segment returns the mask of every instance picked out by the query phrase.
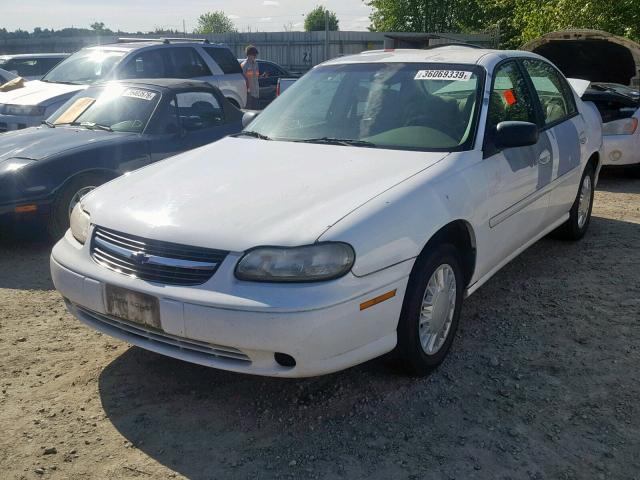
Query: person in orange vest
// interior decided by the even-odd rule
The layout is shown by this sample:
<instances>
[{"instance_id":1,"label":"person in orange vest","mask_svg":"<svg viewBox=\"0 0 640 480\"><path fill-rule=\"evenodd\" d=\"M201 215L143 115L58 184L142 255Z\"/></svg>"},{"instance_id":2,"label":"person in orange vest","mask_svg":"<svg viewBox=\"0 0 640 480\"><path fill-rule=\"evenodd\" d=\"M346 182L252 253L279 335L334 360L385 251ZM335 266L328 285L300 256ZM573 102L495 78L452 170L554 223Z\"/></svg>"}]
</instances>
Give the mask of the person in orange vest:
<instances>
[{"instance_id":1,"label":"person in orange vest","mask_svg":"<svg viewBox=\"0 0 640 480\"><path fill-rule=\"evenodd\" d=\"M252 110L258 109L259 101L259 78L260 74L258 64L256 60L259 52L255 46L249 44L245 51L247 59L241 64L246 81L247 87L247 101L246 108Z\"/></svg>"}]
</instances>

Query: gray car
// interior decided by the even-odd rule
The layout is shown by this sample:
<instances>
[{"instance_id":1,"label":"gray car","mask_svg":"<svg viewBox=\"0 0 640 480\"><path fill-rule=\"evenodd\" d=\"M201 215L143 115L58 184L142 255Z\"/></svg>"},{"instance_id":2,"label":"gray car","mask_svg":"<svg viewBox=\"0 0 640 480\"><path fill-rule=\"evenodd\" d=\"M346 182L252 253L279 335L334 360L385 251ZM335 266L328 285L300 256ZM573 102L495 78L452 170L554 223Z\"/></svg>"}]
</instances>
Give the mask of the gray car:
<instances>
[{"instance_id":1,"label":"gray car","mask_svg":"<svg viewBox=\"0 0 640 480\"><path fill-rule=\"evenodd\" d=\"M28 82L23 88L0 94L0 132L25 128L38 125L72 96L98 82L120 79L158 78L192 79L206 81L219 89L229 102L242 109L246 102L246 84L240 67L231 51L225 45L211 44L206 40L182 39L139 39L123 38L117 43L85 48L72 55L52 69L39 81Z\"/></svg>"}]
</instances>

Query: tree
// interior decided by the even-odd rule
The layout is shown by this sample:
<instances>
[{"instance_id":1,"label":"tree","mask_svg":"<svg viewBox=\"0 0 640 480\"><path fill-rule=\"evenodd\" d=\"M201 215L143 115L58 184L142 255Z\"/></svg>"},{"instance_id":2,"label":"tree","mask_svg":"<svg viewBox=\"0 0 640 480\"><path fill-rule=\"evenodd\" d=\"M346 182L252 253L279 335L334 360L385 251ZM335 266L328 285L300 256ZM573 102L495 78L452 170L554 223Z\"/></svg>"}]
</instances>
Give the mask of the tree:
<instances>
[{"instance_id":1,"label":"tree","mask_svg":"<svg viewBox=\"0 0 640 480\"><path fill-rule=\"evenodd\" d=\"M90 27L94 32L99 34L102 33L109 33L112 31L106 28L104 22L94 22L94 23L90 25Z\"/></svg>"},{"instance_id":2,"label":"tree","mask_svg":"<svg viewBox=\"0 0 640 480\"><path fill-rule=\"evenodd\" d=\"M232 20L222 11L215 11L202 14L198 19L198 26L193 32L197 34L222 33L237 32L236 28Z\"/></svg>"},{"instance_id":3,"label":"tree","mask_svg":"<svg viewBox=\"0 0 640 480\"><path fill-rule=\"evenodd\" d=\"M325 31L325 11L328 15L328 26L330 31L335 31L339 30L339 21L335 12L327 10L322 6L318 6L306 15L304 23L304 27L306 32L315 31Z\"/></svg>"},{"instance_id":4,"label":"tree","mask_svg":"<svg viewBox=\"0 0 640 480\"><path fill-rule=\"evenodd\" d=\"M640 39L640 0L422 0L368 0L367 4L373 8L371 31L441 32L453 31L463 32L498 29L501 35L501 46L515 48L530 40L549 32L569 28L586 28L603 30L633 39Z\"/></svg>"}]
</instances>

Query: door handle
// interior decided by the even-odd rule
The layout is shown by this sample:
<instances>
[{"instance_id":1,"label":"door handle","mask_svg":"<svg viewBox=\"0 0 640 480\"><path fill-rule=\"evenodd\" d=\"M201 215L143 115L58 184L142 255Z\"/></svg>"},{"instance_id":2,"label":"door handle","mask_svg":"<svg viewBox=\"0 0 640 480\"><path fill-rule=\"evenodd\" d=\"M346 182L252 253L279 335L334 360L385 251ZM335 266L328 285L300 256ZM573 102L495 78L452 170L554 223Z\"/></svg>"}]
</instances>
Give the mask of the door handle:
<instances>
[{"instance_id":1,"label":"door handle","mask_svg":"<svg viewBox=\"0 0 640 480\"><path fill-rule=\"evenodd\" d=\"M551 159L551 154L548 150L544 150L540 155L538 161L539 165L545 165L549 163Z\"/></svg>"}]
</instances>

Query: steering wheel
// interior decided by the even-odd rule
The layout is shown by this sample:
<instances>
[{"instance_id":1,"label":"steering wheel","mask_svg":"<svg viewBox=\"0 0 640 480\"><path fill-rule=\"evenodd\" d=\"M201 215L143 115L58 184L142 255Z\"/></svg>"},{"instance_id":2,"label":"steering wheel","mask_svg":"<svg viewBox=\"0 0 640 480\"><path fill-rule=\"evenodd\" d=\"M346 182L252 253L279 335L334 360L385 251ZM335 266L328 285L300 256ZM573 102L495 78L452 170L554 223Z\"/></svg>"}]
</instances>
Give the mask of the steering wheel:
<instances>
[{"instance_id":1,"label":"steering wheel","mask_svg":"<svg viewBox=\"0 0 640 480\"><path fill-rule=\"evenodd\" d=\"M441 120L437 118L432 114L419 114L411 117L406 121L403 126L423 126L435 129L448 134L448 132L452 127Z\"/></svg>"}]
</instances>

